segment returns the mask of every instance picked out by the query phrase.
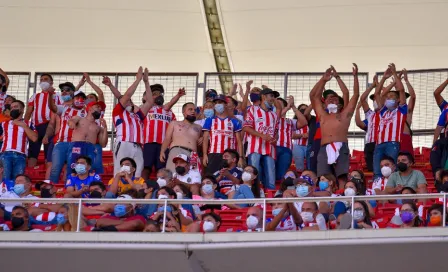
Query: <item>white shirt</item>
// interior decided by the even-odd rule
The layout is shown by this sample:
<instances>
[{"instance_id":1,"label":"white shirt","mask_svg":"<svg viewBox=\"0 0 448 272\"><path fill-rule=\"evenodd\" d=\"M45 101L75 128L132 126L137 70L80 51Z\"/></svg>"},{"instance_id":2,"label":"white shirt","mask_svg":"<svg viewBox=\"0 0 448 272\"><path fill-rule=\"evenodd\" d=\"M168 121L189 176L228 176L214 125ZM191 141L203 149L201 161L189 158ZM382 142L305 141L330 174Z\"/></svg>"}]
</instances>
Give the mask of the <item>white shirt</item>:
<instances>
[{"instance_id":1,"label":"white shirt","mask_svg":"<svg viewBox=\"0 0 448 272\"><path fill-rule=\"evenodd\" d=\"M180 181L189 184L201 184L202 177L201 176L200 172L194 169L190 169L188 173L186 174L187 175L181 176L176 173L174 174L174 178L176 178Z\"/></svg>"},{"instance_id":2,"label":"white shirt","mask_svg":"<svg viewBox=\"0 0 448 272\"><path fill-rule=\"evenodd\" d=\"M5 210L9 212L13 212L12 211L15 206L20 206L23 204L20 202L16 202L18 203L12 202L9 202L5 203L1 203L5 206ZM7 191L0 196L0 198L21 198L21 197L16 194L15 192L11 191ZM37 199L37 197L31 194L28 195L23 197L22 198L28 198Z\"/></svg>"}]
</instances>

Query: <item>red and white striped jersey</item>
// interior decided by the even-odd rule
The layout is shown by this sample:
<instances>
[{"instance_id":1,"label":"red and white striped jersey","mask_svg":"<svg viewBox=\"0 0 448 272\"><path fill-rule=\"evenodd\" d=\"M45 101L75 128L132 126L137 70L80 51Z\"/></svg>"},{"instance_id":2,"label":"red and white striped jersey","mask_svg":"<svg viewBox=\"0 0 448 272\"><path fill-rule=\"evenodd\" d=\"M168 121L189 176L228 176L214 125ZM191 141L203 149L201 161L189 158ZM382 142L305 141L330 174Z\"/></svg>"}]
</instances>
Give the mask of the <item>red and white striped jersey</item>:
<instances>
[{"instance_id":1,"label":"red and white striped jersey","mask_svg":"<svg viewBox=\"0 0 448 272\"><path fill-rule=\"evenodd\" d=\"M49 222L55 219L57 214L54 212L45 212L41 214L40 214L34 218L38 221L47 222Z\"/></svg>"},{"instance_id":2,"label":"red and white striped jersey","mask_svg":"<svg viewBox=\"0 0 448 272\"><path fill-rule=\"evenodd\" d=\"M402 106L398 106L395 110L389 111L385 106L381 111L379 116L378 137L377 144L388 142L400 142L404 126L406 120L407 112L408 108L406 104Z\"/></svg>"},{"instance_id":3,"label":"red and white striped jersey","mask_svg":"<svg viewBox=\"0 0 448 272\"><path fill-rule=\"evenodd\" d=\"M5 105L5 100L7 96L6 92L1 92L0 90L0 110L3 111L4 103Z\"/></svg>"},{"instance_id":4,"label":"red and white striped jersey","mask_svg":"<svg viewBox=\"0 0 448 272\"><path fill-rule=\"evenodd\" d=\"M369 109L365 114L367 125L367 127L365 139L365 144L375 142L377 142L378 134L378 128L380 116L380 112L375 112Z\"/></svg>"},{"instance_id":5,"label":"red and white striped jersey","mask_svg":"<svg viewBox=\"0 0 448 272\"><path fill-rule=\"evenodd\" d=\"M114 123L116 130L116 140L119 141L130 142L134 143L143 144L143 122L145 117L141 111L134 113L126 111L124 107L119 103L118 103L113 110L112 114Z\"/></svg>"},{"instance_id":6,"label":"red and white striped jersey","mask_svg":"<svg viewBox=\"0 0 448 272\"><path fill-rule=\"evenodd\" d=\"M216 116L206 119L202 129L205 131L209 131L210 135L210 140L209 153L223 153L227 149L236 149L236 137L235 133L242 130L241 124L239 120L235 118L228 118L222 119Z\"/></svg>"},{"instance_id":7,"label":"red and white striped jersey","mask_svg":"<svg viewBox=\"0 0 448 272\"><path fill-rule=\"evenodd\" d=\"M308 138L302 138L298 139L294 139L293 141L293 144L303 146L307 146L308 144ZM309 129L308 125L297 130L296 131L295 133L298 134L302 134L309 133Z\"/></svg>"},{"instance_id":8,"label":"red and white striped jersey","mask_svg":"<svg viewBox=\"0 0 448 272\"><path fill-rule=\"evenodd\" d=\"M382 177L380 177L376 179L373 181L372 187L372 190L375 190L384 191L387 183L388 182L388 178Z\"/></svg>"},{"instance_id":9,"label":"red and white striped jersey","mask_svg":"<svg viewBox=\"0 0 448 272\"><path fill-rule=\"evenodd\" d=\"M78 109L71 107L65 107L60 117L60 128L59 133L57 137L58 138L57 142L71 142L72 140L73 132L74 130L69 128L68 124L68 120L75 116L78 116L83 118L87 116L87 113L85 109Z\"/></svg>"},{"instance_id":10,"label":"red and white striped jersey","mask_svg":"<svg viewBox=\"0 0 448 272\"><path fill-rule=\"evenodd\" d=\"M28 138L25 132L24 128L18 126L13 123L13 120L4 121L1 125L2 125L3 135L3 144L1 150L1 152L11 151L16 152L27 155L28 153ZM30 128L34 130L33 124L29 121L24 121Z\"/></svg>"},{"instance_id":11,"label":"red and white striped jersey","mask_svg":"<svg viewBox=\"0 0 448 272\"><path fill-rule=\"evenodd\" d=\"M243 127L250 127L258 132L263 134L267 134L274 137L275 132L278 128L278 119L277 114L272 111L267 111L263 110L260 106L251 106L247 111L246 118ZM247 156L253 153L257 153L263 155L268 155L276 159L276 143L270 143L266 141L259 137L247 133L247 141L248 145L247 147L246 156Z\"/></svg>"},{"instance_id":12,"label":"red and white striped jersey","mask_svg":"<svg viewBox=\"0 0 448 272\"><path fill-rule=\"evenodd\" d=\"M294 219L291 214L287 217L282 219L277 226L276 225L275 231L295 231L297 230L297 226L294 221ZM268 218L267 221L268 224L270 222L274 219L272 218Z\"/></svg>"},{"instance_id":13,"label":"red and white striped jersey","mask_svg":"<svg viewBox=\"0 0 448 272\"><path fill-rule=\"evenodd\" d=\"M280 146L292 149L292 135L295 130L297 130L297 120L293 119L285 118L284 117L279 120L279 130L278 135L279 137L277 142L277 146Z\"/></svg>"},{"instance_id":14,"label":"red and white striped jersey","mask_svg":"<svg viewBox=\"0 0 448 272\"><path fill-rule=\"evenodd\" d=\"M149 111L144 121L144 143L157 143L162 144L165 138L167 128L170 122L176 120L175 114L170 110L166 111L162 106L153 106Z\"/></svg>"},{"instance_id":15,"label":"red and white striped jersey","mask_svg":"<svg viewBox=\"0 0 448 272\"><path fill-rule=\"evenodd\" d=\"M32 106L33 107L32 120L33 122L36 126L41 124L48 123L50 120L51 115L51 111L49 107L48 98L50 94L49 92L40 92L42 93L33 94L29 100L28 101L28 106ZM55 100L56 105L63 105L63 101L61 99L59 95L55 94L53 96L54 102Z\"/></svg>"}]
</instances>

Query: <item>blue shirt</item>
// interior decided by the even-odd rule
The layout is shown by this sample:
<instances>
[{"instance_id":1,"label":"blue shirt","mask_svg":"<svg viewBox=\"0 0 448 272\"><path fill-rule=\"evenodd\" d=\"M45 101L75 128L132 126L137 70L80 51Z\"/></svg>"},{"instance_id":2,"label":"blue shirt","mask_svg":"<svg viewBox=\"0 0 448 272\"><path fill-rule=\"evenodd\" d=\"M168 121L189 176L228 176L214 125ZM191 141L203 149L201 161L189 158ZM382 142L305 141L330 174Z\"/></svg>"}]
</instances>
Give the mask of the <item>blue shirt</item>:
<instances>
[{"instance_id":1,"label":"blue shirt","mask_svg":"<svg viewBox=\"0 0 448 272\"><path fill-rule=\"evenodd\" d=\"M447 121L448 109L444 110L443 110L440 116L438 121L437 126L445 127L447 123Z\"/></svg>"},{"instance_id":2,"label":"blue shirt","mask_svg":"<svg viewBox=\"0 0 448 272\"><path fill-rule=\"evenodd\" d=\"M241 180L243 169L236 167L232 168L234 169L229 169L230 174L240 180ZM230 187L234 185L232 181L225 177L223 177L223 179L219 181L219 186L222 190L222 188ZM220 176L220 171L218 171L214 173L214 177L217 178Z\"/></svg>"},{"instance_id":3,"label":"blue shirt","mask_svg":"<svg viewBox=\"0 0 448 272\"><path fill-rule=\"evenodd\" d=\"M65 186L66 188L71 187L75 187L73 188L77 191L81 190L83 186L89 186L91 182L100 181L101 183L101 179L99 175L97 174L90 173L88 177L86 179L82 180L77 176L71 176L67 181ZM81 197L84 198L89 198L90 193L83 193Z\"/></svg>"}]
</instances>

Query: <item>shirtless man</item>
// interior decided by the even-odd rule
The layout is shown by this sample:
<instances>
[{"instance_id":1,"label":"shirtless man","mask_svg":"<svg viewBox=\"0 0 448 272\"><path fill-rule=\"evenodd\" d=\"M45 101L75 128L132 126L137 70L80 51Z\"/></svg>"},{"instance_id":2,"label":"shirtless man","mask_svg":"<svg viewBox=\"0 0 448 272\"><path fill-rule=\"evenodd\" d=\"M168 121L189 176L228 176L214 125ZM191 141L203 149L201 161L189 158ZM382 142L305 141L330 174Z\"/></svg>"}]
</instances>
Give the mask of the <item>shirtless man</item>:
<instances>
[{"instance_id":1,"label":"shirtless man","mask_svg":"<svg viewBox=\"0 0 448 272\"><path fill-rule=\"evenodd\" d=\"M68 126L72 129L74 129L73 134L72 141L69 148L71 151L71 155L67 164L71 166L71 162L75 162L79 156L84 155L93 159L96 157L95 152L95 145L98 138L100 146L105 147L108 141L107 125L105 120L101 118L99 126L95 121L101 117L101 112L105 110L106 106L103 101L96 102L94 101L89 103L86 107L87 116L83 118L79 116L72 117L68 122Z\"/></svg>"},{"instance_id":2,"label":"shirtless man","mask_svg":"<svg viewBox=\"0 0 448 272\"><path fill-rule=\"evenodd\" d=\"M193 164L194 159L192 158L196 157L196 161L198 160L196 152L197 152L197 144L202 132L202 127L194 123L196 119L195 103L189 102L182 105L182 112L184 117L184 121L172 121L169 125L161 148L160 157L160 161L163 162L167 161L167 168L173 172L175 172L175 166L172 160L180 154L184 154L191 158L191 164ZM169 147L168 161L165 155L165 151Z\"/></svg>"},{"instance_id":3,"label":"shirtless man","mask_svg":"<svg viewBox=\"0 0 448 272\"><path fill-rule=\"evenodd\" d=\"M334 173L339 182L339 188L343 188L347 179L347 174L349 170L348 130L359 96L359 92L358 69L356 64L353 64L354 88L352 97L346 106L342 109L338 107L339 101L339 97L333 97L325 100L325 107L328 111L323 109L321 99L325 85L333 76L336 78L341 89L344 93L348 93L348 89L340 78L333 66L329 69L327 69L323 77L316 84L310 94L310 98L314 109L319 116L322 136L320 149L317 158L318 163L317 168L317 176Z\"/></svg>"}]
</instances>

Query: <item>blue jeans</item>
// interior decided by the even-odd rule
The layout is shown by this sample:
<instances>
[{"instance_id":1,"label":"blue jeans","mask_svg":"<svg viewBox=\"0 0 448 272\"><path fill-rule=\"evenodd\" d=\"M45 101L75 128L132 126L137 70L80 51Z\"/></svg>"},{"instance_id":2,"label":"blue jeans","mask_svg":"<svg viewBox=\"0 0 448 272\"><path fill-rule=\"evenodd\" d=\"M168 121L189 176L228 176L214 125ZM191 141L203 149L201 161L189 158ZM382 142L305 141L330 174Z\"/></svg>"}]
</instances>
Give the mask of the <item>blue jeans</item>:
<instances>
[{"instance_id":1,"label":"blue jeans","mask_svg":"<svg viewBox=\"0 0 448 272\"><path fill-rule=\"evenodd\" d=\"M296 169L301 172L304 170L305 170L305 157L307 157L307 152L308 146L296 145L294 143L292 153L293 153L293 157L295 164Z\"/></svg>"},{"instance_id":2,"label":"blue jeans","mask_svg":"<svg viewBox=\"0 0 448 272\"><path fill-rule=\"evenodd\" d=\"M276 166L276 180L282 180L284 176L288 170L291 165L292 159L292 150L286 147L278 146L276 148L277 153Z\"/></svg>"},{"instance_id":3,"label":"blue jeans","mask_svg":"<svg viewBox=\"0 0 448 272\"><path fill-rule=\"evenodd\" d=\"M52 157L52 166L50 174L50 180L54 183L58 183L62 169L64 165L68 159L69 153L69 149L70 143L68 142L57 142L53 148ZM67 175L71 173L71 169L69 164L67 164Z\"/></svg>"},{"instance_id":4,"label":"blue jeans","mask_svg":"<svg viewBox=\"0 0 448 272\"><path fill-rule=\"evenodd\" d=\"M9 151L5 151L1 156L2 163L4 168L3 179L10 180L15 180L15 177L20 174L23 174L25 170L26 164L26 156L23 154L17 152Z\"/></svg>"},{"instance_id":5,"label":"blue jeans","mask_svg":"<svg viewBox=\"0 0 448 272\"><path fill-rule=\"evenodd\" d=\"M275 189L275 161L271 156L267 155L262 155L258 153L253 153L248 156L248 164L258 169L259 175L257 176L261 177L261 181L265 189Z\"/></svg>"},{"instance_id":6,"label":"blue jeans","mask_svg":"<svg viewBox=\"0 0 448 272\"><path fill-rule=\"evenodd\" d=\"M396 163L398 155L400 149L400 145L399 142L386 142L375 146L374 152L373 159L374 179L381 177L382 177L380 163L382 159L384 156L388 156L393 159L395 163Z\"/></svg>"},{"instance_id":7,"label":"blue jeans","mask_svg":"<svg viewBox=\"0 0 448 272\"><path fill-rule=\"evenodd\" d=\"M102 174L104 173L102 157L102 146L99 144L95 144L94 148L95 156L96 157L92 158L92 168L95 172L97 174Z\"/></svg>"}]
</instances>

